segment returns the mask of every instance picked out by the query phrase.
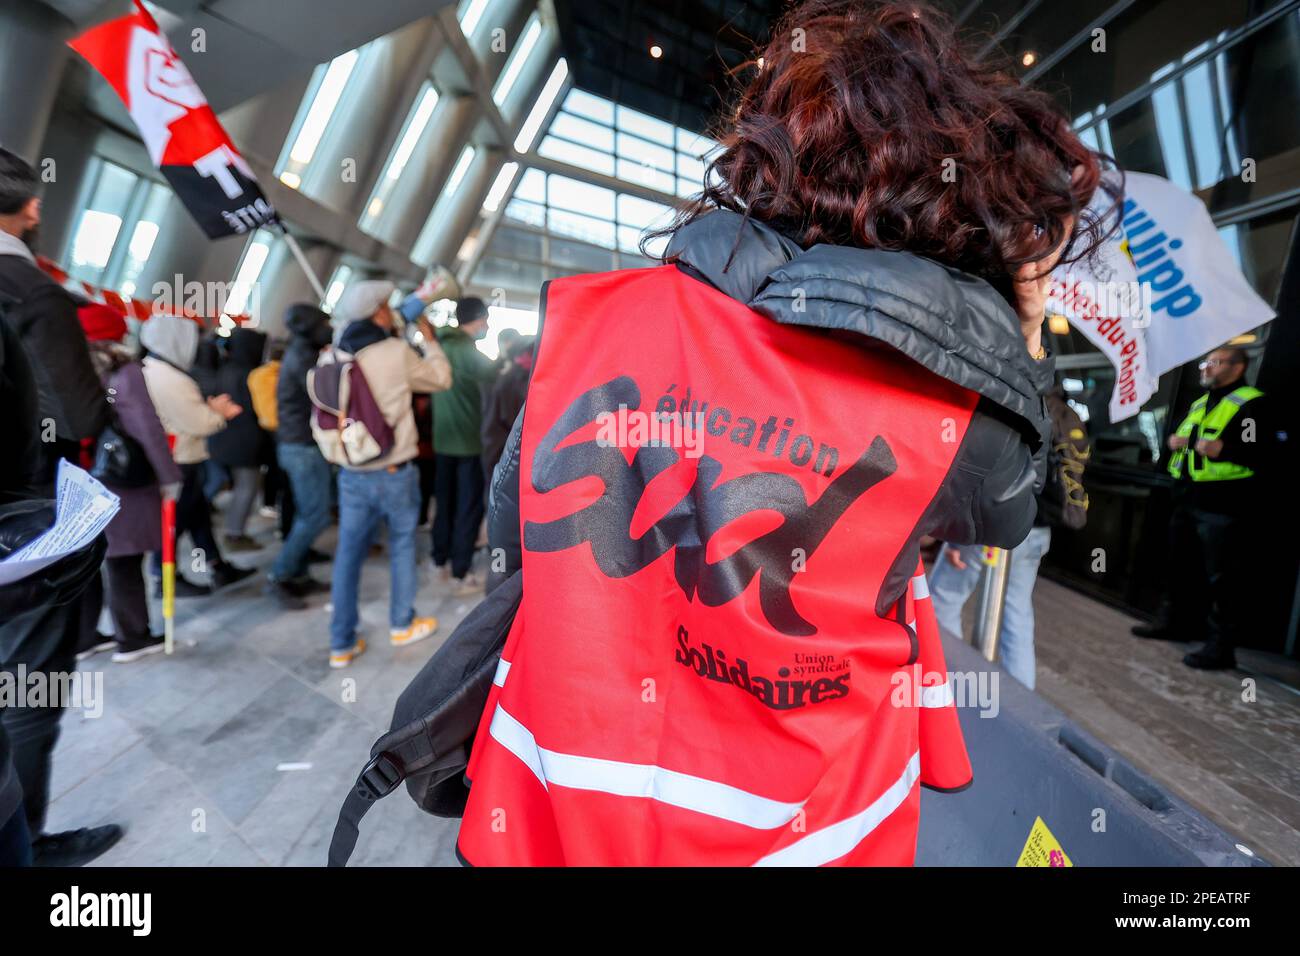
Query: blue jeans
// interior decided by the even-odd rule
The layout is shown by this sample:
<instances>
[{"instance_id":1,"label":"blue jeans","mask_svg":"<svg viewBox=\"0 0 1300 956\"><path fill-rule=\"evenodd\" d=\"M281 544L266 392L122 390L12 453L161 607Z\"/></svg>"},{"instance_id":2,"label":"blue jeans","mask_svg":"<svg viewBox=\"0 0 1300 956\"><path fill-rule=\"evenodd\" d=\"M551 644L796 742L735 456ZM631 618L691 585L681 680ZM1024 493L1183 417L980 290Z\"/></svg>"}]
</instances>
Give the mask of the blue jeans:
<instances>
[{"instance_id":1,"label":"blue jeans","mask_svg":"<svg viewBox=\"0 0 1300 956\"><path fill-rule=\"evenodd\" d=\"M294 515L291 528L273 565L270 574L272 580L283 581L303 576L307 573L307 555L315 539L329 525L329 511L331 500L331 469L315 445L299 444L278 444L277 449L277 461L289 479L294 505Z\"/></svg>"},{"instance_id":2,"label":"blue jeans","mask_svg":"<svg viewBox=\"0 0 1300 956\"><path fill-rule=\"evenodd\" d=\"M358 589L361 570L378 523L382 520L387 524L391 582L389 620L391 629L406 629L413 619L416 580L415 531L418 519L419 497L419 471L409 462L391 471L384 469L369 472L341 469L339 476L339 533L335 556L332 586L333 616L331 622L331 651L350 650L356 643Z\"/></svg>"},{"instance_id":3,"label":"blue jeans","mask_svg":"<svg viewBox=\"0 0 1300 956\"><path fill-rule=\"evenodd\" d=\"M1050 547L1050 528L1034 527L1025 540L1011 552L1006 598L998 647L999 660L1004 670L1031 690L1035 685L1034 618L1032 595L1041 559ZM945 545L935 562L929 578L929 588L938 623L942 630L958 637L962 637L961 614L964 604L978 585L982 571L981 545ZM950 564L947 552L956 549L966 566L963 571Z\"/></svg>"}]
</instances>

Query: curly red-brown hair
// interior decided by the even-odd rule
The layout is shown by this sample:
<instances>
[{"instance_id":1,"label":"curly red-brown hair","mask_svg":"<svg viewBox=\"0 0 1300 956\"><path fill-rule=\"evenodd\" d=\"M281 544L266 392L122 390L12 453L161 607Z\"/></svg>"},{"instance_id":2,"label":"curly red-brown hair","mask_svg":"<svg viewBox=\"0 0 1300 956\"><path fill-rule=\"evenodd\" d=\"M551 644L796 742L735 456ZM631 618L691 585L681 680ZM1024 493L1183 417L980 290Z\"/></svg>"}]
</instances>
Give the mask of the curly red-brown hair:
<instances>
[{"instance_id":1,"label":"curly red-brown hair","mask_svg":"<svg viewBox=\"0 0 1300 956\"><path fill-rule=\"evenodd\" d=\"M710 164L703 192L679 217L676 227L716 207L734 210L770 225L806 247L819 243L909 251L987 278L1004 277L1024 264L1041 260L1069 238L1063 258L1068 262L1089 255L1115 225L1110 215L1094 216L1084 212L1102 181L1102 160L1080 140L1048 94L1023 86L1011 73L965 49L948 18L922 3L809 0L787 12L748 68L753 73L720 137L722 151ZM1119 187L1106 184L1117 203Z\"/></svg>"}]
</instances>

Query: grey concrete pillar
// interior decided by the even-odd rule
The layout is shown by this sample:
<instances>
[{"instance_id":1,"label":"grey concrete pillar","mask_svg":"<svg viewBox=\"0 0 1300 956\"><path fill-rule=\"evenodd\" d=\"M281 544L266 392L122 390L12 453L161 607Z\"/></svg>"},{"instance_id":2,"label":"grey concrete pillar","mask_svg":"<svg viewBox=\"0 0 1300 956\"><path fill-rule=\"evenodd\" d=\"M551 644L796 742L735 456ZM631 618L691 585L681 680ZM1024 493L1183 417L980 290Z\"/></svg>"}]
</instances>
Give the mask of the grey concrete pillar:
<instances>
[{"instance_id":1,"label":"grey concrete pillar","mask_svg":"<svg viewBox=\"0 0 1300 956\"><path fill-rule=\"evenodd\" d=\"M300 189L325 205L352 216L359 216L400 132L400 120L405 117L419 88L420 72L427 74L431 58L430 44L436 42L432 20L426 18L374 41L363 49L333 119L316 150ZM355 163L356 182L346 181L342 175L344 159Z\"/></svg>"},{"instance_id":2,"label":"grey concrete pillar","mask_svg":"<svg viewBox=\"0 0 1300 956\"><path fill-rule=\"evenodd\" d=\"M489 89L503 70L515 45L521 37L524 25L537 5L533 0L492 0L476 28L467 40L471 49L480 60ZM504 48L493 50L494 32L499 30L504 38Z\"/></svg>"},{"instance_id":3,"label":"grey concrete pillar","mask_svg":"<svg viewBox=\"0 0 1300 956\"><path fill-rule=\"evenodd\" d=\"M73 35L73 25L39 0L7 0L0 8L0 92L3 97L3 106L0 110L0 145L35 163L41 158L37 154L44 138L69 51L64 42Z\"/></svg>"},{"instance_id":4,"label":"grey concrete pillar","mask_svg":"<svg viewBox=\"0 0 1300 956\"><path fill-rule=\"evenodd\" d=\"M501 151L479 146L458 192L436 207L433 214L435 218L421 235L412 253L413 260L426 267L438 264L451 268L461 243L473 226L487 194L504 161Z\"/></svg>"},{"instance_id":5,"label":"grey concrete pillar","mask_svg":"<svg viewBox=\"0 0 1300 956\"><path fill-rule=\"evenodd\" d=\"M448 97L440 100L426 130L419 140L401 178L394 183L383 214L373 232L376 237L403 251L411 249L452 170L478 117L478 104L473 96Z\"/></svg>"},{"instance_id":6,"label":"grey concrete pillar","mask_svg":"<svg viewBox=\"0 0 1300 956\"><path fill-rule=\"evenodd\" d=\"M288 335L282 319L288 306L298 303L319 304L319 298L301 267L282 238L277 237L259 278L260 300L259 329L273 338L281 338ZM339 251L324 243L309 243L300 239L305 257L316 273L322 285L326 285L340 256Z\"/></svg>"},{"instance_id":7,"label":"grey concrete pillar","mask_svg":"<svg viewBox=\"0 0 1300 956\"><path fill-rule=\"evenodd\" d=\"M225 111L217 117L242 155L261 160L266 167L274 167L290 132L299 107L310 84L311 76L306 75Z\"/></svg>"},{"instance_id":8,"label":"grey concrete pillar","mask_svg":"<svg viewBox=\"0 0 1300 956\"><path fill-rule=\"evenodd\" d=\"M205 282L214 281L225 282L233 278L233 273L212 274L206 271L213 245L231 244L236 251L235 258L244 241L236 237L211 241L198 226L181 201L171 193L159 222L159 231L150 256L136 281L136 297L153 299L155 284L161 282L171 286L175 284L177 275L182 276L182 283L193 281Z\"/></svg>"}]
</instances>

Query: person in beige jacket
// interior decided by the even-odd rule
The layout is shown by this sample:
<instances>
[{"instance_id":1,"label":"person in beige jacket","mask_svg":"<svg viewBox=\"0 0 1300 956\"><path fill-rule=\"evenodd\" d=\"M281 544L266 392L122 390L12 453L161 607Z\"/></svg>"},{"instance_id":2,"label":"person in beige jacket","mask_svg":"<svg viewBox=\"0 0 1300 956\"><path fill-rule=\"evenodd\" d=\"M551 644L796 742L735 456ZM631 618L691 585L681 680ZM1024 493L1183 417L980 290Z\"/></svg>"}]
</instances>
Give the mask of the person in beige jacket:
<instances>
[{"instance_id":1,"label":"person in beige jacket","mask_svg":"<svg viewBox=\"0 0 1300 956\"><path fill-rule=\"evenodd\" d=\"M189 374L199 342L200 328L194 320L166 315L155 315L142 325L139 341L147 353L142 365L147 390L165 431L174 438L173 456L182 473L182 484L176 507L176 539L188 531L197 552L190 561L178 558L177 567L210 568L213 587L220 588L249 576L253 570L234 567L223 559L211 529L210 505L203 493L202 464L208 458L207 437L224 428L227 422L243 410L225 394L204 399L196 381ZM175 592L178 597L207 595L212 588L194 584L178 573Z\"/></svg>"},{"instance_id":2,"label":"person in beige jacket","mask_svg":"<svg viewBox=\"0 0 1300 956\"><path fill-rule=\"evenodd\" d=\"M331 667L346 667L366 646L356 632L358 621L357 594L361 568L377 523L387 524L390 559L390 639L393 646L403 646L432 635L438 626L435 618L415 615L416 569L415 536L420 501L419 476L414 460L418 453L418 439L412 404L412 395L450 389L452 370L422 310L437 292L428 283L402 304L402 315L417 321L423 340L423 355L401 337L393 337L399 320L388 304L396 288L390 281L359 282L346 290L334 310L336 319L347 323L336 347L354 357L384 417L393 430L395 443L387 455L363 465L339 469L339 529L332 580Z\"/></svg>"}]
</instances>

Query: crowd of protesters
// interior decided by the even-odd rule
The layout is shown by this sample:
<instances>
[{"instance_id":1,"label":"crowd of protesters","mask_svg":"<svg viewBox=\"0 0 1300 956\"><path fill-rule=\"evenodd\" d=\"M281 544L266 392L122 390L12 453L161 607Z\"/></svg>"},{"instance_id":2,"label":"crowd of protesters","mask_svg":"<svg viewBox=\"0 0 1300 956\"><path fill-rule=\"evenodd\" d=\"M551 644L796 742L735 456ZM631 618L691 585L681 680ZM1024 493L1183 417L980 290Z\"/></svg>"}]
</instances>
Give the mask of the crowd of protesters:
<instances>
[{"instance_id":1,"label":"crowd of protesters","mask_svg":"<svg viewBox=\"0 0 1300 956\"><path fill-rule=\"evenodd\" d=\"M472 569L483 519L486 479L526 393L532 339L503 335L501 359L494 363L476 346L487 334L488 309L481 300L466 297L456 304L456 324L435 329L425 316L440 286L429 281L400 301L392 281L364 280L347 289L330 315L305 302L286 310L281 340L248 326L212 333L190 318L160 314L139 323L108 306L79 299L39 268L30 246L41 217L37 175L23 159L0 149L0 295L4 468L0 481L0 559L50 524L60 461L84 467L119 498L119 510L97 542L30 579L0 588L0 669L65 675L94 654L111 652L113 662L129 663L163 650L164 638L151 628L149 598L162 595L163 501L175 501L176 598L210 597L265 571L264 587L233 588L229 596L252 600L266 594L283 610L300 610L315 592L331 592L330 666L346 667L366 646L357 633L360 566L375 549L387 548L391 583L389 622L392 646L412 644L436 632L437 619L417 612L417 531L433 498L432 558L448 593L462 598L483 591L483 576ZM44 831L51 761L63 707L4 707L0 728L0 864L80 865L103 853L121 837L115 825L55 833ZM318 365L351 362L353 395L362 380L392 434L391 448L363 462L330 462L318 442L311 378ZM336 519L339 530L332 554L315 543ZM278 517L278 528L252 525L260 491L264 517ZM329 584L308 572L313 563L333 562Z\"/></svg>"}]
</instances>

